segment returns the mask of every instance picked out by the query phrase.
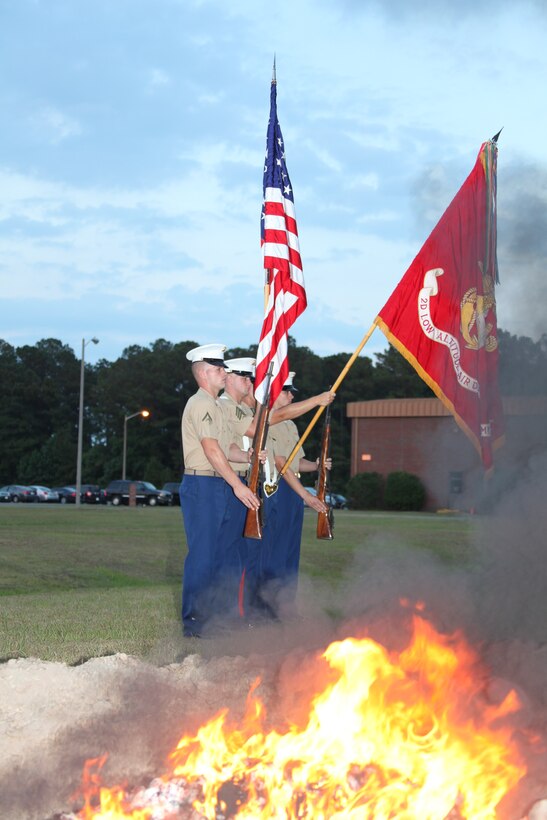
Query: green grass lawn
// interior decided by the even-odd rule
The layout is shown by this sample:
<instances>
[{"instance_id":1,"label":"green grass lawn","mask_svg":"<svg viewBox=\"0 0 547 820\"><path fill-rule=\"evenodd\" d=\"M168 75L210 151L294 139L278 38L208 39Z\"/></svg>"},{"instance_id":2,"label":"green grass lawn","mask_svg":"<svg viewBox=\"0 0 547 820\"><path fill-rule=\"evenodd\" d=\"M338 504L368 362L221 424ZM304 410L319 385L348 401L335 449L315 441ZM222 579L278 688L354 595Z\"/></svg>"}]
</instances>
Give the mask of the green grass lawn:
<instances>
[{"instance_id":1,"label":"green grass lawn","mask_svg":"<svg viewBox=\"0 0 547 820\"><path fill-rule=\"evenodd\" d=\"M160 643L168 643L172 653L180 641L180 586L186 548L180 508L132 508L5 505L0 508L0 658L31 657L75 663L84 658L117 652L149 657ZM306 510L302 543L301 576L335 587L351 565L356 554L372 557L379 552L406 550L410 547L433 553L443 561L462 565L472 560L471 536L474 522L467 517L418 514L388 514L338 510L335 516L334 541L318 541L315 535L316 515Z\"/></svg>"}]
</instances>

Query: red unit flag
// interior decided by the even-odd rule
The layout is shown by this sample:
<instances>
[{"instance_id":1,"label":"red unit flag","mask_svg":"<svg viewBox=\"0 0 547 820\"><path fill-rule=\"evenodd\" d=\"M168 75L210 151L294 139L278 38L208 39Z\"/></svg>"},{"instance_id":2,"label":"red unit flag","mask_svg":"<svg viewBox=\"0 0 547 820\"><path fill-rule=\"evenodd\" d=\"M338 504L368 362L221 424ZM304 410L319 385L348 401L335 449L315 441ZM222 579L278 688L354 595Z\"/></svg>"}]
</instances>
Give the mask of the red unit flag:
<instances>
[{"instance_id":1,"label":"red unit flag","mask_svg":"<svg viewBox=\"0 0 547 820\"><path fill-rule=\"evenodd\" d=\"M487 471L493 467L493 451L504 442L504 430L502 408L498 385L498 348L495 285L498 281L496 249L496 175L497 147L494 139L482 144L474 167L374 322L430 387L453 415L457 423L473 442Z\"/></svg>"},{"instance_id":2,"label":"red unit flag","mask_svg":"<svg viewBox=\"0 0 547 820\"><path fill-rule=\"evenodd\" d=\"M269 289L268 298L258 349L254 392L258 401L263 405L266 374L273 360L273 368L270 386L270 407L275 402L289 373L288 352L288 331L307 305L292 188L286 167L284 143L277 116L276 99L276 81L274 76L271 86L271 101L263 184L263 201L261 227L263 255Z\"/></svg>"}]
</instances>

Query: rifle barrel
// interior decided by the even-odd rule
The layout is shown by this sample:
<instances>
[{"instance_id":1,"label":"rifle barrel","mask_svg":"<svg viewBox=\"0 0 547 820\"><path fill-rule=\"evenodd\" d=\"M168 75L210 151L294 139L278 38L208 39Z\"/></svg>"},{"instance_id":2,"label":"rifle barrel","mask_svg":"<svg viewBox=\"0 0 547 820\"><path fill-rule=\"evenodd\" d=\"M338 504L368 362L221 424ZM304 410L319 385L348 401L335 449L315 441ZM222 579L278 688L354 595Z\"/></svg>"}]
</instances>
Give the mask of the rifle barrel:
<instances>
[{"instance_id":1,"label":"rifle barrel","mask_svg":"<svg viewBox=\"0 0 547 820\"><path fill-rule=\"evenodd\" d=\"M330 454L331 426L331 406L329 405L326 412L323 429L317 486L317 496L327 507L327 511L323 513L318 513L317 526L316 534L318 539L327 540L333 540L333 530L334 520L332 508L327 499L328 474L326 463Z\"/></svg>"}]
</instances>

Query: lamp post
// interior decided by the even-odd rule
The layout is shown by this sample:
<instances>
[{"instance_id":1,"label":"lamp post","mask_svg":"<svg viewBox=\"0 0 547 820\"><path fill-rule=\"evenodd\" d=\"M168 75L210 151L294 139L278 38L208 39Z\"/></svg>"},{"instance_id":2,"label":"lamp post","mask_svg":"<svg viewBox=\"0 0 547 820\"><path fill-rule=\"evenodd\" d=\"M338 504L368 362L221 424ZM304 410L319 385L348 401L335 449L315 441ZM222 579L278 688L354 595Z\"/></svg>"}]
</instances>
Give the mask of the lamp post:
<instances>
[{"instance_id":1,"label":"lamp post","mask_svg":"<svg viewBox=\"0 0 547 820\"><path fill-rule=\"evenodd\" d=\"M82 461L83 433L84 390L85 353L85 348L88 343L98 344L99 340L94 336L89 340L82 339L80 379L79 410L78 435L77 454L76 485L76 496L75 501L76 505L80 505L81 501L81 483Z\"/></svg>"},{"instance_id":2,"label":"lamp post","mask_svg":"<svg viewBox=\"0 0 547 820\"><path fill-rule=\"evenodd\" d=\"M140 416L143 418L148 418L150 415L150 411L143 409L135 413L127 415L124 418L123 450L122 477L124 481L126 478L126 465L127 443L127 421L135 417Z\"/></svg>"}]
</instances>

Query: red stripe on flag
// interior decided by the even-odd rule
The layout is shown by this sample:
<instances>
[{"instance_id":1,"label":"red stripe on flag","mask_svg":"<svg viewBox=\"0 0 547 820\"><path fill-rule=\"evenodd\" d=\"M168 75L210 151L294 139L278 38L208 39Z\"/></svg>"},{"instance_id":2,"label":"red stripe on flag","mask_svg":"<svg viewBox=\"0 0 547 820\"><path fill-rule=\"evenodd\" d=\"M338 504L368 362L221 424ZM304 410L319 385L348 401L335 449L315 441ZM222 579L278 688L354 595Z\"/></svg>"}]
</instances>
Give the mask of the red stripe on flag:
<instances>
[{"instance_id":1,"label":"red stripe on flag","mask_svg":"<svg viewBox=\"0 0 547 820\"><path fill-rule=\"evenodd\" d=\"M285 219L288 232L298 236L297 224L295 219L288 215L285 215Z\"/></svg>"},{"instance_id":2,"label":"red stripe on flag","mask_svg":"<svg viewBox=\"0 0 547 820\"><path fill-rule=\"evenodd\" d=\"M281 216L281 217L285 216L285 209L283 203L278 202L269 200L266 200L265 204L264 213L267 215Z\"/></svg>"},{"instance_id":3,"label":"red stripe on flag","mask_svg":"<svg viewBox=\"0 0 547 820\"><path fill-rule=\"evenodd\" d=\"M264 241L267 243L272 243L279 244L288 245L288 240L286 231L278 229L274 229L265 227L264 234Z\"/></svg>"},{"instance_id":4,"label":"red stripe on flag","mask_svg":"<svg viewBox=\"0 0 547 820\"><path fill-rule=\"evenodd\" d=\"M294 249L289 246L289 260L290 264L302 271L302 265L300 253Z\"/></svg>"}]
</instances>

